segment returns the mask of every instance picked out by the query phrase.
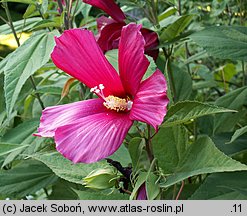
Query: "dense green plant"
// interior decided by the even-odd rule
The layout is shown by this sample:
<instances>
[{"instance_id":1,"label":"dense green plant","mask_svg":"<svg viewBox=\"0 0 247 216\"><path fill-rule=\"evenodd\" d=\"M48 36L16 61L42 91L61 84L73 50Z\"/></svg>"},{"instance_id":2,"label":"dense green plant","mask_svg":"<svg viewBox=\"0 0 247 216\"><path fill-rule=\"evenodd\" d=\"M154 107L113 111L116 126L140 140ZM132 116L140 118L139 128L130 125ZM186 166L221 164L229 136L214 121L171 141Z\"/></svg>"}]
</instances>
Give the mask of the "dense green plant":
<instances>
[{"instance_id":1,"label":"dense green plant","mask_svg":"<svg viewBox=\"0 0 247 216\"><path fill-rule=\"evenodd\" d=\"M59 36L66 29L85 27L97 33L96 19L104 13L100 10L84 3L80 0L67 0L67 5L62 8L61 1L45 0L1 0L0 52L1 56L0 69L0 199L135 199L140 187L145 183L148 199L246 199L247 141L247 37L246 14L247 3L242 0L187 1L183 0L118 0L119 4L127 15L127 22L137 22L159 34L159 55L156 63L150 58L151 64L148 72L149 76L156 66L164 73L168 83L168 94L170 101L167 114L157 133L149 126L143 123L135 123L119 150L109 158L93 164L74 164L56 151L53 139L32 136L37 130L42 110L46 107L88 99L94 97L89 89L57 68L50 59L50 55L55 45L54 36ZM110 50L105 54L111 64L117 68L117 50ZM7 35L14 39L17 49L1 44L1 37ZM23 34L29 38L22 44Z\"/></svg>"}]
</instances>

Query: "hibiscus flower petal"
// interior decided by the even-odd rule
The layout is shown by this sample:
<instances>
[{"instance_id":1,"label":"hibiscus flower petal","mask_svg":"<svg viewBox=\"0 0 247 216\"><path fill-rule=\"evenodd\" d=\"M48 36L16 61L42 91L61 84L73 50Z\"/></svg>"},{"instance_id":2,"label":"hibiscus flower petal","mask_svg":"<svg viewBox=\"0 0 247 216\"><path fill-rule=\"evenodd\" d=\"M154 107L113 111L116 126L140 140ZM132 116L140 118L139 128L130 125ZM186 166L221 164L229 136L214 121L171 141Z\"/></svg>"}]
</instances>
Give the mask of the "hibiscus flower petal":
<instances>
[{"instance_id":1,"label":"hibiscus flower petal","mask_svg":"<svg viewBox=\"0 0 247 216\"><path fill-rule=\"evenodd\" d=\"M67 158L75 163L79 162L88 163L92 163L100 160L109 156L115 152L119 148L123 141L128 131L132 124L132 122L127 114L123 113L106 112L85 117L72 124L60 127L55 132L55 141L57 150Z\"/></svg>"},{"instance_id":2,"label":"hibiscus flower petal","mask_svg":"<svg viewBox=\"0 0 247 216\"><path fill-rule=\"evenodd\" d=\"M139 87L141 80L147 69L149 65L149 61L144 54L144 48L145 42L143 37L140 31L142 25L137 25L133 23L123 27L122 30L119 46L119 67L120 77L122 81L124 87L127 93L133 96L135 95Z\"/></svg>"},{"instance_id":3,"label":"hibiscus flower petal","mask_svg":"<svg viewBox=\"0 0 247 216\"><path fill-rule=\"evenodd\" d=\"M137 198L135 199L140 200L147 200L147 196L145 183L143 183L139 189L138 191Z\"/></svg>"},{"instance_id":4,"label":"hibiscus flower petal","mask_svg":"<svg viewBox=\"0 0 247 216\"><path fill-rule=\"evenodd\" d=\"M121 36L121 31L124 24L120 23L112 23L105 26L101 29L100 34L97 41L99 45L104 52L109 50L118 48L120 36Z\"/></svg>"},{"instance_id":5,"label":"hibiscus flower petal","mask_svg":"<svg viewBox=\"0 0 247 216\"><path fill-rule=\"evenodd\" d=\"M135 120L141 121L149 124L153 126L156 130L157 131L158 130L158 126L163 122L163 119L167 111L167 105L169 101L167 97L166 91L167 89L166 81L164 75L158 70L157 70L153 73L154 74L141 83L140 87L134 99L133 104L130 115L130 119Z\"/></svg>"},{"instance_id":6,"label":"hibiscus flower petal","mask_svg":"<svg viewBox=\"0 0 247 216\"><path fill-rule=\"evenodd\" d=\"M86 116L98 113L105 112L106 108L103 105L103 100L101 99L90 99L92 100L87 100L64 105L53 106L45 108L42 113L42 115L40 121L40 125L38 129L38 133L34 134L36 136L49 137L53 137L57 128L62 126L65 125L70 124L79 119Z\"/></svg>"},{"instance_id":7,"label":"hibiscus flower petal","mask_svg":"<svg viewBox=\"0 0 247 216\"><path fill-rule=\"evenodd\" d=\"M123 12L120 8L115 2L114 0L83 0L83 2L91 5L95 7L99 8L105 12L109 15L115 20L119 22L123 22L126 18Z\"/></svg>"},{"instance_id":8,"label":"hibiscus flower petal","mask_svg":"<svg viewBox=\"0 0 247 216\"><path fill-rule=\"evenodd\" d=\"M57 67L84 83L90 88L92 88L102 83L105 87L104 92L107 97L109 94L116 95L124 95L124 90L121 81L118 74L111 64L107 60L104 55L102 51L96 42L93 33L87 30L83 29L74 29L65 31L59 38L56 38L56 45L51 56L53 61Z\"/></svg>"},{"instance_id":9,"label":"hibiscus flower petal","mask_svg":"<svg viewBox=\"0 0 247 216\"><path fill-rule=\"evenodd\" d=\"M100 16L100 17L96 19L97 24L97 28L99 32L107 25L114 23L118 23L116 21L110 18L104 16Z\"/></svg>"},{"instance_id":10,"label":"hibiscus flower petal","mask_svg":"<svg viewBox=\"0 0 247 216\"><path fill-rule=\"evenodd\" d=\"M149 55L149 56L153 57L154 60L156 60L158 56L159 52L160 51L156 48L159 44L158 36L156 32L150 30L142 27L141 32L144 38L145 42L145 54Z\"/></svg>"}]
</instances>

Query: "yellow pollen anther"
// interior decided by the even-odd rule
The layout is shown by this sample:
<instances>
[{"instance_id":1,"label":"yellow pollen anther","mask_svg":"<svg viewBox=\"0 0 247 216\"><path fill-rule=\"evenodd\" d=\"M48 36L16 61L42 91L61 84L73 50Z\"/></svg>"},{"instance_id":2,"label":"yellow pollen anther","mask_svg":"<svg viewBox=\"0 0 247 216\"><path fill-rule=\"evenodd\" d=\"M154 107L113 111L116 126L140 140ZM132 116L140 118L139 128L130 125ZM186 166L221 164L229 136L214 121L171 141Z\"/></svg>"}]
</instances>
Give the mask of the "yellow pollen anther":
<instances>
[{"instance_id":1,"label":"yellow pollen anther","mask_svg":"<svg viewBox=\"0 0 247 216\"><path fill-rule=\"evenodd\" d=\"M130 110L132 106L133 102L127 99L124 99L110 95L111 96L109 96L105 98L105 102L103 103L106 108L112 110L114 110L118 112L121 111Z\"/></svg>"}]
</instances>

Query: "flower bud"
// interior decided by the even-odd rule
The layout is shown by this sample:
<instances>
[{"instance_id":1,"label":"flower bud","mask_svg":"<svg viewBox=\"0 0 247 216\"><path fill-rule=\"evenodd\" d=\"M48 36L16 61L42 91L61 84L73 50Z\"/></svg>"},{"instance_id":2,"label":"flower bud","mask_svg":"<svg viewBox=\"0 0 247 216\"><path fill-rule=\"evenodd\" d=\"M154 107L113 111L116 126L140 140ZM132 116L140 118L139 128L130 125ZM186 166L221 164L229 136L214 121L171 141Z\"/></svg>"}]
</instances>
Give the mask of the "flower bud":
<instances>
[{"instance_id":1,"label":"flower bud","mask_svg":"<svg viewBox=\"0 0 247 216\"><path fill-rule=\"evenodd\" d=\"M117 175L115 170L113 169L115 168L108 167L106 168L100 168L95 170L90 173L83 179L85 187L91 188L94 189L107 189L113 187L115 184Z\"/></svg>"}]
</instances>

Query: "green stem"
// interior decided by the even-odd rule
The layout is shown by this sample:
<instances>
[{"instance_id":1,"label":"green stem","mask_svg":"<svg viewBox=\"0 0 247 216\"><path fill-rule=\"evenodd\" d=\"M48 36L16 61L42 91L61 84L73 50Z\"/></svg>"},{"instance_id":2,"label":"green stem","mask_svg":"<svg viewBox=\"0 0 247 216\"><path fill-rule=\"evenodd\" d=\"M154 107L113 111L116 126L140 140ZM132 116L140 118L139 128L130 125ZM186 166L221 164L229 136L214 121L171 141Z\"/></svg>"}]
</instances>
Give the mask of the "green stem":
<instances>
[{"instance_id":1,"label":"green stem","mask_svg":"<svg viewBox=\"0 0 247 216\"><path fill-rule=\"evenodd\" d=\"M187 41L186 43L185 41L185 48L186 54L186 58L187 60L190 56L188 45ZM188 72L190 75L191 77L192 75L189 63L187 64L186 64Z\"/></svg>"},{"instance_id":2,"label":"green stem","mask_svg":"<svg viewBox=\"0 0 247 216\"><path fill-rule=\"evenodd\" d=\"M224 92L227 93L227 87L225 77L225 72L223 68L221 71L221 73L224 87Z\"/></svg>"},{"instance_id":3,"label":"green stem","mask_svg":"<svg viewBox=\"0 0 247 216\"><path fill-rule=\"evenodd\" d=\"M68 5L68 16L69 28L72 28L72 21L71 17L72 5L72 0L69 0Z\"/></svg>"},{"instance_id":4,"label":"green stem","mask_svg":"<svg viewBox=\"0 0 247 216\"><path fill-rule=\"evenodd\" d=\"M8 7L7 2L6 3L4 2L3 4L8 20L9 25L11 29L17 43L18 47L20 46L20 42L14 27L11 15ZM45 107L43 103L39 94L39 93L36 92L35 94L39 102L42 109L45 109ZM34 80L33 76L31 75L29 78L32 84L34 90L37 91L37 88L35 83Z\"/></svg>"},{"instance_id":5,"label":"green stem","mask_svg":"<svg viewBox=\"0 0 247 216\"><path fill-rule=\"evenodd\" d=\"M18 38L15 30L14 27L12 20L12 19L8 6L7 2L3 2L3 5L8 19L10 27L12 31L18 46L19 47L20 45L19 38Z\"/></svg>"},{"instance_id":6,"label":"green stem","mask_svg":"<svg viewBox=\"0 0 247 216\"><path fill-rule=\"evenodd\" d=\"M0 15L0 19L8 25L9 25L8 21L3 17Z\"/></svg>"},{"instance_id":7,"label":"green stem","mask_svg":"<svg viewBox=\"0 0 247 216\"><path fill-rule=\"evenodd\" d=\"M63 11L63 9L62 1L61 0L57 0L58 6L60 10L61 11L59 11L61 15Z\"/></svg>"},{"instance_id":8,"label":"green stem","mask_svg":"<svg viewBox=\"0 0 247 216\"><path fill-rule=\"evenodd\" d=\"M180 16L182 13L181 4L181 0L178 0L178 12Z\"/></svg>"},{"instance_id":9,"label":"green stem","mask_svg":"<svg viewBox=\"0 0 247 216\"><path fill-rule=\"evenodd\" d=\"M45 107L42 100L41 99L40 94L36 92L35 94L37 98L42 109L45 109ZM31 74L30 78L29 78L33 87L34 91L37 91L37 89L34 79L34 78Z\"/></svg>"},{"instance_id":10,"label":"green stem","mask_svg":"<svg viewBox=\"0 0 247 216\"><path fill-rule=\"evenodd\" d=\"M80 100L85 100L85 89L83 84L81 83L79 84L80 88L79 93Z\"/></svg>"},{"instance_id":11,"label":"green stem","mask_svg":"<svg viewBox=\"0 0 247 216\"><path fill-rule=\"evenodd\" d=\"M44 19L45 21L45 18L42 13L40 9L38 9L40 15L43 21ZM47 29L51 32L52 31L48 26Z\"/></svg>"},{"instance_id":12,"label":"green stem","mask_svg":"<svg viewBox=\"0 0 247 216\"><path fill-rule=\"evenodd\" d=\"M66 12L64 17L65 27L66 29L70 29L72 26L71 19L70 15L71 15L72 4L72 0L65 0L66 4Z\"/></svg>"},{"instance_id":13,"label":"green stem","mask_svg":"<svg viewBox=\"0 0 247 216\"><path fill-rule=\"evenodd\" d=\"M171 67L171 63L169 59L168 58L168 63L167 67L168 73L170 76L171 81L171 85L173 93L173 99L175 102L176 98L176 94L175 81Z\"/></svg>"},{"instance_id":14,"label":"green stem","mask_svg":"<svg viewBox=\"0 0 247 216\"><path fill-rule=\"evenodd\" d=\"M40 15L43 21L44 19L45 21L45 19L41 11L41 9L38 9Z\"/></svg>"},{"instance_id":15,"label":"green stem","mask_svg":"<svg viewBox=\"0 0 247 216\"><path fill-rule=\"evenodd\" d=\"M47 197L49 196L48 192L46 188L43 188L44 191Z\"/></svg>"},{"instance_id":16,"label":"green stem","mask_svg":"<svg viewBox=\"0 0 247 216\"><path fill-rule=\"evenodd\" d=\"M152 0L151 2L152 8L151 9L153 17L153 22L156 26L157 25L159 24L158 15L157 8L158 10L157 4L157 0Z\"/></svg>"},{"instance_id":17,"label":"green stem","mask_svg":"<svg viewBox=\"0 0 247 216\"><path fill-rule=\"evenodd\" d=\"M69 20L70 18L72 7L72 0L69 0L69 4L68 13Z\"/></svg>"},{"instance_id":18,"label":"green stem","mask_svg":"<svg viewBox=\"0 0 247 216\"><path fill-rule=\"evenodd\" d=\"M72 24L75 17L76 10L78 6L79 0L76 0L76 2L72 16L71 20Z\"/></svg>"},{"instance_id":19,"label":"green stem","mask_svg":"<svg viewBox=\"0 0 247 216\"><path fill-rule=\"evenodd\" d=\"M146 136L144 134L143 131L137 126L139 125L135 125L136 128L142 138Z\"/></svg>"},{"instance_id":20,"label":"green stem","mask_svg":"<svg viewBox=\"0 0 247 216\"><path fill-rule=\"evenodd\" d=\"M147 124L148 133L148 137L146 141L146 149L150 163L152 164L152 163L154 159L152 148L152 144L151 139L152 135L151 133L151 129L150 125Z\"/></svg>"},{"instance_id":21,"label":"green stem","mask_svg":"<svg viewBox=\"0 0 247 216\"><path fill-rule=\"evenodd\" d=\"M69 27L68 12L68 1L70 0L65 0L66 10L65 9L64 20L64 25L66 30L67 30L71 27Z\"/></svg>"}]
</instances>

